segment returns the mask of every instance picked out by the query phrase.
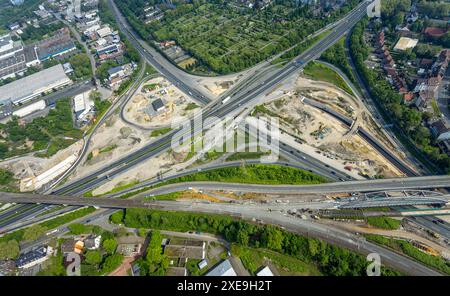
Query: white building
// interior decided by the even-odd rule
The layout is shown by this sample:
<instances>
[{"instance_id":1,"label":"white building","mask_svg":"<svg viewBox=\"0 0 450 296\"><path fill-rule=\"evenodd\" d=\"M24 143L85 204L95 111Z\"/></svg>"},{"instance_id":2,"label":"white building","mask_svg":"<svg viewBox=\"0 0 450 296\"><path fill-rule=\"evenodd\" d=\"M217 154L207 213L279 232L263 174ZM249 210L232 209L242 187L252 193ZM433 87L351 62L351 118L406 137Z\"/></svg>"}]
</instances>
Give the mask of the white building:
<instances>
[{"instance_id":1,"label":"white building","mask_svg":"<svg viewBox=\"0 0 450 296\"><path fill-rule=\"evenodd\" d=\"M51 91L68 85L73 82L67 77L61 64L59 64L23 78L12 82L0 87L0 106L10 102L16 105L29 101Z\"/></svg>"},{"instance_id":2,"label":"white building","mask_svg":"<svg viewBox=\"0 0 450 296\"><path fill-rule=\"evenodd\" d=\"M73 102L73 109L77 120L79 121L83 121L88 113L92 111L95 105L93 101L89 98L90 92L91 91L89 91L78 95L74 97Z\"/></svg>"},{"instance_id":3,"label":"white building","mask_svg":"<svg viewBox=\"0 0 450 296\"><path fill-rule=\"evenodd\" d=\"M37 57L36 49L32 46L28 46L24 47L21 41L13 41L8 33L7 35L0 36L0 79L13 78L18 74L24 73L27 69L27 67L34 66L40 63Z\"/></svg>"},{"instance_id":4,"label":"white building","mask_svg":"<svg viewBox=\"0 0 450 296\"><path fill-rule=\"evenodd\" d=\"M256 276L274 276L274 275L268 266L265 267L258 272L257 271Z\"/></svg>"},{"instance_id":5,"label":"white building","mask_svg":"<svg viewBox=\"0 0 450 296\"><path fill-rule=\"evenodd\" d=\"M76 161L77 157L74 153L72 155L62 161L53 167L49 169L41 174L35 177L31 177L25 178L21 180L21 191L32 191L40 188L44 185L55 179L66 171Z\"/></svg>"},{"instance_id":6,"label":"white building","mask_svg":"<svg viewBox=\"0 0 450 296\"><path fill-rule=\"evenodd\" d=\"M205 259L201 260L198 264L198 268L201 269L205 268L208 264L206 260L207 259Z\"/></svg>"},{"instance_id":7,"label":"white building","mask_svg":"<svg viewBox=\"0 0 450 296\"><path fill-rule=\"evenodd\" d=\"M0 36L0 59L5 59L13 56L17 53L23 50L23 46L18 42L14 42L9 34L5 34L7 35Z\"/></svg>"},{"instance_id":8,"label":"white building","mask_svg":"<svg viewBox=\"0 0 450 296\"><path fill-rule=\"evenodd\" d=\"M109 26L105 26L101 28L102 29L97 30L97 35L101 38L103 38L112 34L112 31L110 27Z\"/></svg>"},{"instance_id":9,"label":"white building","mask_svg":"<svg viewBox=\"0 0 450 296\"><path fill-rule=\"evenodd\" d=\"M12 113L13 116L17 116L21 118L40 110L44 110L46 108L46 104L44 100L40 100L36 102L35 102L17 110Z\"/></svg>"}]
</instances>

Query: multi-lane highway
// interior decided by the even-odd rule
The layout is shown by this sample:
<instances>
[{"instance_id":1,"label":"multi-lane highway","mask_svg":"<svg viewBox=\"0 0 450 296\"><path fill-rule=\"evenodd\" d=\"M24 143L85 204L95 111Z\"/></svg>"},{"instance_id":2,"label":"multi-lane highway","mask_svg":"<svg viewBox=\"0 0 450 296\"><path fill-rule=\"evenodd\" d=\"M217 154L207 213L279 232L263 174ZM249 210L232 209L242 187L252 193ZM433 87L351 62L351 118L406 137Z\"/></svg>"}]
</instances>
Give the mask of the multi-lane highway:
<instances>
[{"instance_id":1,"label":"multi-lane highway","mask_svg":"<svg viewBox=\"0 0 450 296\"><path fill-rule=\"evenodd\" d=\"M194 78L177 68L165 59L161 57L159 53L153 48L146 44L129 25L127 21L119 11L113 0L109 0L109 4L113 11L117 19L120 31L123 33L132 44L134 48L138 50L142 57L152 65L155 69L166 77L170 82L176 86L187 95L203 105L208 104L211 100L210 95L198 86Z\"/></svg>"},{"instance_id":2,"label":"multi-lane highway","mask_svg":"<svg viewBox=\"0 0 450 296\"><path fill-rule=\"evenodd\" d=\"M364 16L369 2L364 2L357 8L350 13L326 36L302 54L294 61L289 63L283 68L268 78L259 85L249 90L243 90L237 94L226 104L219 102L209 104L203 111L203 118L211 117L222 118L228 115L243 109L247 104L260 95L269 91L279 83L303 67L305 64L319 56L324 51L336 42ZM158 155L171 147L173 137L183 138L186 134L180 134L178 129L169 133L150 143L144 147L127 155L121 159L111 163L97 171L53 191L54 194L66 194L75 195L80 194L96 186L98 186L136 165L141 163L147 159ZM141 47L142 45L133 34L131 37L138 49L145 58L157 64L147 50ZM180 85L195 95L198 99L202 98L202 94L195 92L195 90L188 90L188 85ZM167 78L174 79L172 82L179 86L181 82L169 72ZM295 154L299 153L290 147L285 147L281 150L288 150L290 154ZM201 128L188 132L193 135L196 135L202 131ZM122 28L131 34L121 20ZM160 71L165 73L165 69L162 65Z\"/></svg>"},{"instance_id":3,"label":"multi-lane highway","mask_svg":"<svg viewBox=\"0 0 450 296\"><path fill-rule=\"evenodd\" d=\"M304 53L295 61L290 63L257 87L235 97L226 104L219 102L210 105L203 110L202 118L222 118L241 109L254 98L268 91L284 79L298 70L337 41L346 32L361 18L365 15L367 3L365 3L357 10L347 16L348 20L335 28L336 29ZM117 175L149 158L169 149L174 137L181 138L187 134L181 134L178 129L169 133L150 143L144 147L132 153L117 161L113 162L107 166L87 176L54 191L55 194L78 194L95 185L99 185ZM201 128L193 131L189 130L187 133L195 135L201 132ZM297 63L299 59L303 63Z\"/></svg>"}]
</instances>

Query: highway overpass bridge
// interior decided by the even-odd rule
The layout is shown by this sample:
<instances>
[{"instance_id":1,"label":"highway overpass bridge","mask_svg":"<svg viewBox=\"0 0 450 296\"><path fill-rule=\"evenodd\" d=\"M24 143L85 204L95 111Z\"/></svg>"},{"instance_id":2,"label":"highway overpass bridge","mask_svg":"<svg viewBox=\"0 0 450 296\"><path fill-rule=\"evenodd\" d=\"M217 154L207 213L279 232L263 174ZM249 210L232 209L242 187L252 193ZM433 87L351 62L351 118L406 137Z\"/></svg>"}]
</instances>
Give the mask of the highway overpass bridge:
<instances>
[{"instance_id":1,"label":"highway overpass bridge","mask_svg":"<svg viewBox=\"0 0 450 296\"><path fill-rule=\"evenodd\" d=\"M178 183L160 187L150 190L142 194L142 196L166 194L181 191L188 190L194 188L200 190L218 190L238 192L266 193L269 194L328 194L338 193L359 192L363 193L385 191L420 190L429 189L446 188L450 187L450 175L445 175L441 176L430 176L402 178L382 179L355 181L338 182L310 185L271 185L249 184L234 183L214 182L194 182Z\"/></svg>"},{"instance_id":2,"label":"highway overpass bridge","mask_svg":"<svg viewBox=\"0 0 450 296\"><path fill-rule=\"evenodd\" d=\"M292 194L320 194L332 192L348 192L357 191L356 188L362 192L373 187L373 182L379 186L390 186L402 190L389 192L385 191L362 194L360 196L339 202L338 208L359 208L393 206L430 205L444 205L449 202L450 195L445 195L435 191L413 190L404 190L408 188L425 186L430 187L435 187L448 186L448 179L450 176L431 176L429 177L421 177L396 179L357 181L311 185L267 185L222 183L214 182L211 188L205 185L212 185L207 182L198 182L174 184L154 189L149 192L158 192L162 194L170 192L182 191L188 189L194 189L194 184L203 186L196 186L197 189L224 190L225 187L227 190L252 192L267 193ZM142 198L147 196L155 196L147 193L136 196L141 198L126 199L106 197L102 198L98 197L92 198L58 195L48 195L32 193L22 193L0 192L0 203L24 203L47 204L58 204L80 206L94 206L106 208L122 208L145 207L158 208L161 201L153 201L149 202ZM192 186L187 188L183 187L176 187L179 186Z\"/></svg>"},{"instance_id":3,"label":"highway overpass bridge","mask_svg":"<svg viewBox=\"0 0 450 296\"><path fill-rule=\"evenodd\" d=\"M117 209L130 208L141 208L164 209L164 205L167 203L174 205L178 204L177 210L184 208L186 201L181 202L173 201L150 200L140 199L119 199L103 197L94 198L62 196L58 195L49 195L26 193L20 193L2 192L0 195L0 203L24 203L64 205L79 206L92 206L96 207ZM344 202L338 207L343 209L354 208L365 208L374 207L395 206L418 205L445 205L449 200L450 196L444 195L439 198L419 197L409 197L379 198ZM190 204L203 203L211 204L211 206L224 207L229 206L222 203L212 203L205 201L189 201ZM261 208L265 204L256 204L255 207ZM234 203L234 207L239 206Z\"/></svg>"},{"instance_id":4,"label":"highway overpass bridge","mask_svg":"<svg viewBox=\"0 0 450 296\"><path fill-rule=\"evenodd\" d=\"M357 208L386 207L411 206L426 205L443 206L450 202L450 196L437 191L419 190L404 190L400 191L384 191L370 192L362 194L357 198L339 206L340 209Z\"/></svg>"},{"instance_id":5,"label":"highway overpass bridge","mask_svg":"<svg viewBox=\"0 0 450 296\"><path fill-rule=\"evenodd\" d=\"M358 200L349 202L338 206L339 209L360 208L388 207L407 206L428 205L443 206L447 204L450 200L450 195L447 195L440 198L422 197L409 196L411 197L392 197L386 198L366 199Z\"/></svg>"}]
</instances>

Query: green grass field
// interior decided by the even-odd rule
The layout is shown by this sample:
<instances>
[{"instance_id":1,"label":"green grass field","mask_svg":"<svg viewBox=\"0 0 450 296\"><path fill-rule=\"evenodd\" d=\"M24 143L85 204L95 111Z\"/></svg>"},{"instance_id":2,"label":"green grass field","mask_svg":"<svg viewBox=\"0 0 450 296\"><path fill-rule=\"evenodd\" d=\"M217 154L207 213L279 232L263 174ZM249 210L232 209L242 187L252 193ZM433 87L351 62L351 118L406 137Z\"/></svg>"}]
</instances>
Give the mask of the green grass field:
<instances>
[{"instance_id":1,"label":"green grass field","mask_svg":"<svg viewBox=\"0 0 450 296\"><path fill-rule=\"evenodd\" d=\"M200 172L166 181L153 186L144 187L135 191L124 194L119 198L127 198L154 188L170 184L185 182L204 181L210 181L236 183L261 184L277 185L286 184L304 185L324 183L328 181L326 178L311 173L306 171L290 167L275 165L255 164L237 167L229 167L217 169L209 171ZM177 198L172 196L154 197L157 198L168 198L170 199Z\"/></svg>"},{"instance_id":2,"label":"green grass field","mask_svg":"<svg viewBox=\"0 0 450 296\"><path fill-rule=\"evenodd\" d=\"M332 69L322 64L316 62L308 63L304 69L304 74L315 80L324 81L331 83L347 92L352 95L354 95L351 89L346 83L339 75L339 74Z\"/></svg>"},{"instance_id":3,"label":"green grass field","mask_svg":"<svg viewBox=\"0 0 450 296\"><path fill-rule=\"evenodd\" d=\"M157 137L161 135L163 135L171 131L173 129L169 128L164 128L155 130L152 131L150 136L153 137Z\"/></svg>"},{"instance_id":4,"label":"green grass field","mask_svg":"<svg viewBox=\"0 0 450 296\"><path fill-rule=\"evenodd\" d=\"M367 223L372 226L383 229L394 230L399 228L401 224L401 222L402 221L387 217L367 217Z\"/></svg>"},{"instance_id":5,"label":"green grass field","mask_svg":"<svg viewBox=\"0 0 450 296\"><path fill-rule=\"evenodd\" d=\"M253 164L245 166L221 168L209 171L199 172L164 182L166 184L197 181L209 181L226 182L241 183L264 184L269 184L273 185L282 184L295 184L299 185L306 184L317 184L327 182L325 178L300 169L276 165L262 164Z\"/></svg>"}]
</instances>

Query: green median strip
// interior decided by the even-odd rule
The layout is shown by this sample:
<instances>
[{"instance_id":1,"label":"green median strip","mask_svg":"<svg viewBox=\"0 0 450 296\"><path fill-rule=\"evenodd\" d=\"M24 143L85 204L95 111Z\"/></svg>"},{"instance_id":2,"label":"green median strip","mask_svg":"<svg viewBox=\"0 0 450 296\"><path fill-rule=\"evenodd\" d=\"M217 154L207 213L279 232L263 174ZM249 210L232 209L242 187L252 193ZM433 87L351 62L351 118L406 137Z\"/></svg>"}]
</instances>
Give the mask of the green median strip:
<instances>
[{"instance_id":1,"label":"green median strip","mask_svg":"<svg viewBox=\"0 0 450 296\"><path fill-rule=\"evenodd\" d=\"M349 94L355 96L352 90L338 73L329 67L325 65L315 62L311 62L306 65L304 69L304 74L315 80L324 81L328 82L340 88Z\"/></svg>"},{"instance_id":2,"label":"green median strip","mask_svg":"<svg viewBox=\"0 0 450 296\"><path fill-rule=\"evenodd\" d=\"M326 178L314 174L300 169L272 164L252 164L247 166L229 167L215 169L208 171L197 172L189 175L179 177L159 183L155 185L144 187L131 192L126 193L120 196L120 198L127 198L133 196L151 189L171 184L187 182L197 182L201 181L233 183L259 184L272 185L305 185L318 184L328 182Z\"/></svg>"}]
</instances>

